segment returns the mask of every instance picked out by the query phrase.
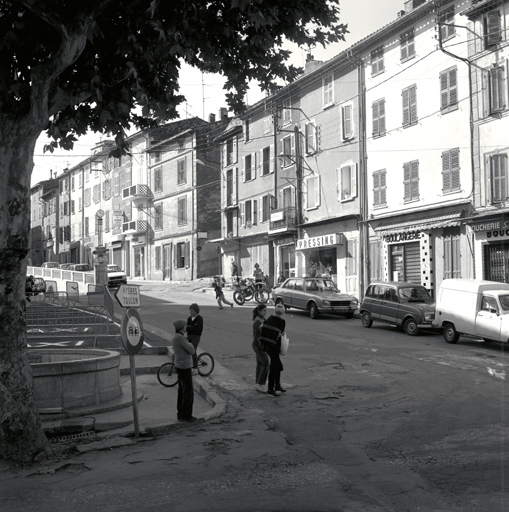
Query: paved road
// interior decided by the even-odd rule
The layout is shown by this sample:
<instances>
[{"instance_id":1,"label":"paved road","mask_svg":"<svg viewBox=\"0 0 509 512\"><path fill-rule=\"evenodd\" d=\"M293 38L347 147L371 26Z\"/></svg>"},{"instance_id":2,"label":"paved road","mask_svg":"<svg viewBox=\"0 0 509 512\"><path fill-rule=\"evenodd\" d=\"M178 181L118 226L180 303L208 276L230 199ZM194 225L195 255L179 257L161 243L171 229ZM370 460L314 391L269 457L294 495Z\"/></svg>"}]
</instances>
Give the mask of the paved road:
<instances>
[{"instance_id":1,"label":"paved road","mask_svg":"<svg viewBox=\"0 0 509 512\"><path fill-rule=\"evenodd\" d=\"M509 510L509 439L507 378L509 366L509 351L503 346L462 338L457 345L447 345L437 333L411 337L391 327L378 324L365 330L358 320L329 317L313 321L304 313L289 311L286 318L291 348L284 361L283 381L290 390L278 399L256 392L253 387L254 360L250 345L251 307L218 310L212 296L203 294L198 301L192 292L174 292L171 303L162 302L164 289L148 285L141 313L145 322L170 331L173 319L186 316L189 302L200 302L206 326L202 344L222 364L210 378L230 404L227 415L206 425L197 425L157 440L104 453L98 452L48 464L50 474L35 468L32 477L11 479L6 502L9 510L64 510L83 511L98 507L110 510L241 511L489 511L500 512Z\"/></svg>"}]
</instances>

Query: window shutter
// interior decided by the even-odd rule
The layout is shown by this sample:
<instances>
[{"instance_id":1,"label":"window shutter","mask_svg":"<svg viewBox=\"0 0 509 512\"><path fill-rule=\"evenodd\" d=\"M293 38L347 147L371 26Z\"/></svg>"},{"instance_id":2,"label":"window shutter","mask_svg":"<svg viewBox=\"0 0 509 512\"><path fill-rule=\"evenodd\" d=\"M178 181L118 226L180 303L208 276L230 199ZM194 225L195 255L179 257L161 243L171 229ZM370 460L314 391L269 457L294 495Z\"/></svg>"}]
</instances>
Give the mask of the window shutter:
<instances>
[{"instance_id":1,"label":"window shutter","mask_svg":"<svg viewBox=\"0 0 509 512\"><path fill-rule=\"evenodd\" d=\"M314 198L316 207L320 206L321 202L320 193L320 177L319 175L315 177L315 190L314 194L315 196Z\"/></svg>"},{"instance_id":2,"label":"window shutter","mask_svg":"<svg viewBox=\"0 0 509 512\"><path fill-rule=\"evenodd\" d=\"M385 205L386 203L386 171L381 171L380 174L380 205Z\"/></svg>"},{"instance_id":3,"label":"window shutter","mask_svg":"<svg viewBox=\"0 0 509 512\"><path fill-rule=\"evenodd\" d=\"M460 241L460 236L453 236L451 241L452 245L451 249L452 267L452 278L461 278L461 264Z\"/></svg>"},{"instance_id":4,"label":"window shutter","mask_svg":"<svg viewBox=\"0 0 509 512\"><path fill-rule=\"evenodd\" d=\"M491 112L497 112L503 110L505 106L504 81L504 69L500 67L495 67L490 72L490 85L491 107Z\"/></svg>"},{"instance_id":5,"label":"window shutter","mask_svg":"<svg viewBox=\"0 0 509 512\"><path fill-rule=\"evenodd\" d=\"M412 162L411 163L411 199L417 199L419 196L419 166L418 161L414 161Z\"/></svg>"},{"instance_id":6,"label":"window shutter","mask_svg":"<svg viewBox=\"0 0 509 512\"><path fill-rule=\"evenodd\" d=\"M458 69L454 68L449 71L449 106L457 105L458 101L457 86L457 70Z\"/></svg>"},{"instance_id":7,"label":"window shutter","mask_svg":"<svg viewBox=\"0 0 509 512\"><path fill-rule=\"evenodd\" d=\"M254 151L251 155L251 178L253 181L256 177L257 157L257 153L255 152Z\"/></svg>"},{"instance_id":8,"label":"window shutter","mask_svg":"<svg viewBox=\"0 0 509 512\"><path fill-rule=\"evenodd\" d=\"M233 152L232 163L237 163L238 154L237 153L237 139L236 135L233 139Z\"/></svg>"},{"instance_id":9,"label":"window shutter","mask_svg":"<svg viewBox=\"0 0 509 512\"><path fill-rule=\"evenodd\" d=\"M410 123L412 124L416 122L417 122L417 113L416 92L416 87L414 86L410 88L409 103L410 101Z\"/></svg>"},{"instance_id":10,"label":"window shutter","mask_svg":"<svg viewBox=\"0 0 509 512\"><path fill-rule=\"evenodd\" d=\"M224 169L227 165L227 143L225 140L222 145L222 166Z\"/></svg>"},{"instance_id":11,"label":"window shutter","mask_svg":"<svg viewBox=\"0 0 509 512\"><path fill-rule=\"evenodd\" d=\"M240 220L241 226L245 226L246 222L245 213L245 202L241 202L240 205L240 213L241 211Z\"/></svg>"},{"instance_id":12,"label":"window shutter","mask_svg":"<svg viewBox=\"0 0 509 512\"><path fill-rule=\"evenodd\" d=\"M460 190L460 178L459 155L459 149L451 150L451 190Z\"/></svg>"},{"instance_id":13,"label":"window shutter","mask_svg":"<svg viewBox=\"0 0 509 512\"><path fill-rule=\"evenodd\" d=\"M410 123L410 111L409 94L409 90L407 89L408 90L403 90L402 94L403 116L403 126L408 126Z\"/></svg>"},{"instance_id":14,"label":"window shutter","mask_svg":"<svg viewBox=\"0 0 509 512\"><path fill-rule=\"evenodd\" d=\"M253 199L252 210L252 223L253 225L257 225L258 215L257 216L258 206L258 201L255 199Z\"/></svg>"},{"instance_id":15,"label":"window shutter","mask_svg":"<svg viewBox=\"0 0 509 512\"><path fill-rule=\"evenodd\" d=\"M451 238L451 236L444 237L444 278L447 279L452 278L452 271L451 258L452 254L451 243Z\"/></svg>"},{"instance_id":16,"label":"window shutter","mask_svg":"<svg viewBox=\"0 0 509 512\"><path fill-rule=\"evenodd\" d=\"M269 146L268 162L269 168L269 173L273 173L274 171L274 166L277 164L272 165L272 160L273 158L275 163L277 160L275 154L275 148L273 144Z\"/></svg>"},{"instance_id":17,"label":"window shutter","mask_svg":"<svg viewBox=\"0 0 509 512\"><path fill-rule=\"evenodd\" d=\"M490 104L490 95L489 86L490 88L489 72L486 70L482 70L482 86L483 108L483 118L487 117L491 113Z\"/></svg>"},{"instance_id":18,"label":"window shutter","mask_svg":"<svg viewBox=\"0 0 509 512\"><path fill-rule=\"evenodd\" d=\"M242 166L241 177L241 181L244 182L246 181L246 160L248 157L247 155L242 158Z\"/></svg>"},{"instance_id":19,"label":"window shutter","mask_svg":"<svg viewBox=\"0 0 509 512\"><path fill-rule=\"evenodd\" d=\"M341 180L342 175L342 171L341 167L336 169L337 179L336 183L337 199L339 201L341 201L342 197L342 178Z\"/></svg>"},{"instance_id":20,"label":"window shutter","mask_svg":"<svg viewBox=\"0 0 509 512\"><path fill-rule=\"evenodd\" d=\"M353 198L357 197L357 164L354 164L350 166L351 178L351 197Z\"/></svg>"},{"instance_id":21,"label":"window shutter","mask_svg":"<svg viewBox=\"0 0 509 512\"><path fill-rule=\"evenodd\" d=\"M410 199L411 190L410 185L411 167L410 163L405 163L404 166L404 199L406 200Z\"/></svg>"},{"instance_id":22,"label":"window shutter","mask_svg":"<svg viewBox=\"0 0 509 512\"><path fill-rule=\"evenodd\" d=\"M448 74L449 73L445 72L440 74L440 79L441 101L441 108L442 110L447 108L448 106L449 101L448 88Z\"/></svg>"},{"instance_id":23,"label":"window shutter","mask_svg":"<svg viewBox=\"0 0 509 512\"><path fill-rule=\"evenodd\" d=\"M377 172L373 173L373 204L374 206L378 206L381 204L380 199L380 172Z\"/></svg>"},{"instance_id":24,"label":"window shutter","mask_svg":"<svg viewBox=\"0 0 509 512\"><path fill-rule=\"evenodd\" d=\"M486 18L486 25L485 23L486 31L486 41L488 45L492 45L497 43L502 40L501 33L501 21L500 12L498 10L487 13Z\"/></svg>"},{"instance_id":25,"label":"window shutter","mask_svg":"<svg viewBox=\"0 0 509 512\"><path fill-rule=\"evenodd\" d=\"M379 115L380 115L379 110L379 102L377 101L372 104L372 112L373 124L372 126L373 136L376 136L380 134Z\"/></svg>"},{"instance_id":26,"label":"window shutter","mask_svg":"<svg viewBox=\"0 0 509 512\"><path fill-rule=\"evenodd\" d=\"M353 137L352 106L350 105L346 105L342 107L343 127L343 138L346 139Z\"/></svg>"},{"instance_id":27,"label":"window shutter","mask_svg":"<svg viewBox=\"0 0 509 512\"><path fill-rule=\"evenodd\" d=\"M446 193L451 191L451 184L450 161L450 153L451 152L447 151L442 153L442 172L443 188L443 192Z\"/></svg>"},{"instance_id":28,"label":"window shutter","mask_svg":"<svg viewBox=\"0 0 509 512\"><path fill-rule=\"evenodd\" d=\"M190 243L191 242L187 241L185 243L185 267L188 268L190 267Z\"/></svg>"},{"instance_id":29,"label":"window shutter","mask_svg":"<svg viewBox=\"0 0 509 512\"><path fill-rule=\"evenodd\" d=\"M232 189L232 204L235 205L237 204L237 177L238 169L234 167L232 178L233 178Z\"/></svg>"}]
</instances>

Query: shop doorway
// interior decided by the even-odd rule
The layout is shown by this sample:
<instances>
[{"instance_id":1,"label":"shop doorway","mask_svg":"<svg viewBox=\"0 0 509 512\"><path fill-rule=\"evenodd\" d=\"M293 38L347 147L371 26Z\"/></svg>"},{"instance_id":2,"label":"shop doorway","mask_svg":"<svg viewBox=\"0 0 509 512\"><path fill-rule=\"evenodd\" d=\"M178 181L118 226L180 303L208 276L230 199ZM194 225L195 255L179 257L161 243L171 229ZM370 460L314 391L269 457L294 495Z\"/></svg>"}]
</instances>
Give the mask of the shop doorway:
<instances>
[{"instance_id":1,"label":"shop doorway","mask_svg":"<svg viewBox=\"0 0 509 512\"><path fill-rule=\"evenodd\" d=\"M402 282L405 281L421 284L420 253L419 241L414 243L410 243L394 245L390 245L390 261L391 267L390 269L389 280Z\"/></svg>"},{"instance_id":2,"label":"shop doorway","mask_svg":"<svg viewBox=\"0 0 509 512\"><path fill-rule=\"evenodd\" d=\"M288 246L282 247L281 254L281 258L280 269L278 269L278 272L281 271L284 273L285 278L295 277L295 245Z\"/></svg>"},{"instance_id":3,"label":"shop doorway","mask_svg":"<svg viewBox=\"0 0 509 512\"><path fill-rule=\"evenodd\" d=\"M509 283L509 242L503 243L484 245L484 278L487 280L504 283Z\"/></svg>"},{"instance_id":4,"label":"shop doorway","mask_svg":"<svg viewBox=\"0 0 509 512\"><path fill-rule=\"evenodd\" d=\"M145 259L145 247L134 247L134 277L144 277Z\"/></svg>"},{"instance_id":5,"label":"shop doorway","mask_svg":"<svg viewBox=\"0 0 509 512\"><path fill-rule=\"evenodd\" d=\"M171 281L171 264L172 260L171 255L171 244L167 244L163 246L163 279L170 279Z\"/></svg>"}]
</instances>

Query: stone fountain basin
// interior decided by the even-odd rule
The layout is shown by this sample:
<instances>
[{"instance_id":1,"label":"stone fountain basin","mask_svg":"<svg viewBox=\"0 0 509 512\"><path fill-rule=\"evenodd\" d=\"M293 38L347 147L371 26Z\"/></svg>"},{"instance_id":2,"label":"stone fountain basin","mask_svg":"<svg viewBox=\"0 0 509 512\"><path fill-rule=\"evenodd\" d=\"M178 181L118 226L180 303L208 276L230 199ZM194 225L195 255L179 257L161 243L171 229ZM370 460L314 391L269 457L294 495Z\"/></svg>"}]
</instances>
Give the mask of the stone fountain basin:
<instances>
[{"instance_id":1,"label":"stone fountain basin","mask_svg":"<svg viewBox=\"0 0 509 512\"><path fill-rule=\"evenodd\" d=\"M119 352L99 349L55 348L45 349L36 348L27 350L33 375L35 399L40 410L58 408L64 410L94 404L100 404L117 398L123 394L120 384L120 356Z\"/></svg>"}]
</instances>

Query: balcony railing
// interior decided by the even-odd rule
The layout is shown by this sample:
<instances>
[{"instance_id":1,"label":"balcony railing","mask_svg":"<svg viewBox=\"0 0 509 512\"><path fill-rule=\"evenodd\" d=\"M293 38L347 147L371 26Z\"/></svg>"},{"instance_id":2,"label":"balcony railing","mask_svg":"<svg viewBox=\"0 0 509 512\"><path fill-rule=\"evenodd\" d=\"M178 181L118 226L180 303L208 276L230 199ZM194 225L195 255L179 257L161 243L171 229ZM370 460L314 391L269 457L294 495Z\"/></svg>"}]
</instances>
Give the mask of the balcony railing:
<instances>
[{"instance_id":1,"label":"balcony railing","mask_svg":"<svg viewBox=\"0 0 509 512\"><path fill-rule=\"evenodd\" d=\"M297 229L297 211L296 207L287 207L280 209L270 211L269 232L270 233L276 232L293 231Z\"/></svg>"},{"instance_id":2,"label":"balcony railing","mask_svg":"<svg viewBox=\"0 0 509 512\"><path fill-rule=\"evenodd\" d=\"M151 198L152 194L148 185L141 184L138 184L122 189L122 199L129 199L134 200Z\"/></svg>"},{"instance_id":3,"label":"balcony railing","mask_svg":"<svg viewBox=\"0 0 509 512\"><path fill-rule=\"evenodd\" d=\"M138 220L134 221L126 222L122 224L122 233L124 234L131 233L129 234L140 233L146 233L148 226L148 222L144 220Z\"/></svg>"}]
</instances>

